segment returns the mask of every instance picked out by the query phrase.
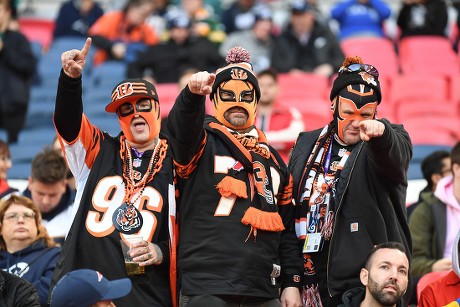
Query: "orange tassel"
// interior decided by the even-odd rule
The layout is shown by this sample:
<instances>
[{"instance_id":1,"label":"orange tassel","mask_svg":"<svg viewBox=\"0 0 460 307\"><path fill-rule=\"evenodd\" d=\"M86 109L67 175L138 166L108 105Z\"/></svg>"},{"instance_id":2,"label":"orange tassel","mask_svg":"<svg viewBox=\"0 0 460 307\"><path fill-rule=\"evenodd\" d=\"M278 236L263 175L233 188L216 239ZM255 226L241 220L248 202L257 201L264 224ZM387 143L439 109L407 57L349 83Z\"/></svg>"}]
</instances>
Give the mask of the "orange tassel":
<instances>
[{"instance_id":1,"label":"orange tassel","mask_svg":"<svg viewBox=\"0 0 460 307\"><path fill-rule=\"evenodd\" d=\"M223 178L221 182L217 184L216 188L222 196L227 197L231 197L229 196L235 195L238 197L244 198L248 198L247 192L247 188L245 182L237 179L230 176L227 176Z\"/></svg>"},{"instance_id":2,"label":"orange tassel","mask_svg":"<svg viewBox=\"0 0 460 307\"><path fill-rule=\"evenodd\" d=\"M267 231L281 231L285 229L280 215L276 212L269 212L260 210L254 207L249 207L246 211L242 219L242 223L246 225L250 225L256 229L259 229Z\"/></svg>"}]
</instances>

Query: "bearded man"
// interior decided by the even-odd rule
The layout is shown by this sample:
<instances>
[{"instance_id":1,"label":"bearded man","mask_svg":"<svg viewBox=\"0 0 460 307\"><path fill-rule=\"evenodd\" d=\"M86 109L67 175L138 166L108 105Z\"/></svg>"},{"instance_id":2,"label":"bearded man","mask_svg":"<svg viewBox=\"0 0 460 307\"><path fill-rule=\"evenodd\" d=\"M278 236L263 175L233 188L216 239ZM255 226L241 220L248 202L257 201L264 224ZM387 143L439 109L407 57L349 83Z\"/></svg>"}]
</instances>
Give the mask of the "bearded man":
<instances>
[{"instance_id":1,"label":"bearded man","mask_svg":"<svg viewBox=\"0 0 460 307\"><path fill-rule=\"evenodd\" d=\"M301 283L302 262L294 229L294 209L291 198L292 187L289 173L281 157L267 142L263 133L254 126L257 104L260 98L260 91L257 79L253 72L249 54L241 46L230 49L227 58L227 65L217 70L216 75L203 71L192 75L188 84L181 92L168 117L167 128L177 172L179 193L178 218L180 233L178 256L178 264L181 288L180 306L238 306L242 304L253 306L300 306L299 290ZM208 93L213 103L215 116L205 117L205 97Z\"/></svg>"},{"instance_id":2,"label":"bearded man","mask_svg":"<svg viewBox=\"0 0 460 307\"><path fill-rule=\"evenodd\" d=\"M369 253L364 268L361 268L360 279L365 288L360 287L349 290L343 296L343 304L338 307L402 307L402 296L406 293L408 285L409 267L409 261L404 247L401 243L393 242L387 242L375 246Z\"/></svg>"}]
</instances>

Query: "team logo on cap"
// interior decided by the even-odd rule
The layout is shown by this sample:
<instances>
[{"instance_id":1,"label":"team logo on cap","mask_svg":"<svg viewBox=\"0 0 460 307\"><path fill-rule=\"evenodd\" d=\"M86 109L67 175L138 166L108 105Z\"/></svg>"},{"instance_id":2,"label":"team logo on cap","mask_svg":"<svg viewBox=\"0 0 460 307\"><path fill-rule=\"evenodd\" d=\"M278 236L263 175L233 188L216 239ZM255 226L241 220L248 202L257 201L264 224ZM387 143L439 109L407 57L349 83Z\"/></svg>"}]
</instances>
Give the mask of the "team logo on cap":
<instances>
[{"instance_id":1,"label":"team logo on cap","mask_svg":"<svg viewBox=\"0 0 460 307\"><path fill-rule=\"evenodd\" d=\"M119 85L114 92L112 98L112 100L116 100L121 99L127 96L132 95L134 91L133 87L131 83L127 82Z\"/></svg>"},{"instance_id":2,"label":"team logo on cap","mask_svg":"<svg viewBox=\"0 0 460 307\"><path fill-rule=\"evenodd\" d=\"M97 275L98 282L101 282L103 277L103 276L100 272L96 271Z\"/></svg>"},{"instance_id":3,"label":"team logo on cap","mask_svg":"<svg viewBox=\"0 0 460 307\"><path fill-rule=\"evenodd\" d=\"M231 71L231 78L235 80L246 80L248 77L247 72L244 70L240 68L233 68Z\"/></svg>"}]
</instances>

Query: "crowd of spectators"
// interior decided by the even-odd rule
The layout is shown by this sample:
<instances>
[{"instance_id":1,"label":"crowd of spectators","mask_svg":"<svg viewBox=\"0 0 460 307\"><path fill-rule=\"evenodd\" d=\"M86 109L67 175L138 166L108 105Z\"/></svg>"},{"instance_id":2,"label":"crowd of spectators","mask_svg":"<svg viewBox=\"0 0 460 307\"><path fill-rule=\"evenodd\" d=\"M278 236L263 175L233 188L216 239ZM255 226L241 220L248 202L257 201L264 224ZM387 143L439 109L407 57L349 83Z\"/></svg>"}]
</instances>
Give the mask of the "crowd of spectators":
<instances>
[{"instance_id":1,"label":"crowd of spectators","mask_svg":"<svg viewBox=\"0 0 460 307\"><path fill-rule=\"evenodd\" d=\"M109 10L95 0L70 0L62 3L54 18L53 41L69 38L92 38L95 50L91 63L94 69L114 60L127 68L125 78L143 78L155 84L178 83L178 91L182 89L181 77L200 70L214 71L223 65L227 51L236 46L242 46L250 52L254 72L259 79L262 96L259 102L259 114L255 121L286 162L297 134L305 129L304 121L309 121L294 107L287 109L285 101L281 106L277 97L279 88L278 79L279 74L315 74L329 79L336 75L346 54L341 45L346 40L363 37L375 37L389 39L397 52L400 42L412 36L433 36L445 38L457 53L460 39L460 1L426 0L402 0L398 11L391 7L388 0L347 0L335 1L328 12L320 9L317 1L293 0L284 5L274 1L236 0L221 6L220 1L188 0L173 1L163 0L126 0L117 10ZM25 123L30 89L42 85L32 83L32 74L40 75L38 60L46 54L33 53L33 40L28 42L16 21L22 17L6 0L0 0L0 92L5 93L0 99L0 127L7 131L7 138L0 142L0 199L10 194L21 193L28 198L17 196L10 205L22 212L8 215L9 207L0 208L0 220L20 221L34 229L34 235L26 240L27 245L12 247L13 238L8 238L7 223L0 227L0 253L5 263L1 262L2 269L21 276L36 286L40 303L44 306L50 274L56 263L56 256L72 221L72 206L75 196L75 187L69 184L71 176L63 158L53 150L46 150L33 157L27 189L20 191L8 185L7 172L11 167L11 156L15 155L7 145L16 143ZM458 201L454 192L459 163L458 152L438 152L437 161L428 161L421 167L428 184L419 201L410 211L413 215L408 220L413 241L412 273L416 279L429 272L452 269L451 253L459 225ZM38 254L41 259L26 271L19 266L18 252L24 256ZM396 36L387 25L392 19L397 27ZM441 217L434 215L432 206L440 206Z\"/></svg>"}]
</instances>

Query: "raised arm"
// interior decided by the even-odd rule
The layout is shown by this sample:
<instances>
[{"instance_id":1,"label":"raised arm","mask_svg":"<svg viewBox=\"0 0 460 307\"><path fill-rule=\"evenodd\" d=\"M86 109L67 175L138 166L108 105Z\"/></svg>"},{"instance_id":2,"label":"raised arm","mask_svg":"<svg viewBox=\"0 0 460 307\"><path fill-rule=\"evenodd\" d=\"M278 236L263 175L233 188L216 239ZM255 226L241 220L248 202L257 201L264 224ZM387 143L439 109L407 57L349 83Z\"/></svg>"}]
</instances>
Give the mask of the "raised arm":
<instances>
[{"instance_id":1,"label":"raised arm","mask_svg":"<svg viewBox=\"0 0 460 307\"><path fill-rule=\"evenodd\" d=\"M78 135L81 125L83 108L82 99L82 92L81 77L91 45L91 38L88 38L81 50L73 49L62 53L61 58L62 68L58 86L55 106L54 121L57 132L68 142L75 140Z\"/></svg>"},{"instance_id":2,"label":"raised arm","mask_svg":"<svg viewBox=\"0 0 460 307\"><path fill-rule=\"evenodd\" d=\"M175 160L179 163L184 165L189 163L196 153L201 143L204 139L204 132L203 127L205 112L205 96L211 93L213 83L215 79L215 75L204 71L192 75L187 85L179 95L168 117L167 124L167 132Z\"/></svg>"}]
</instances>

